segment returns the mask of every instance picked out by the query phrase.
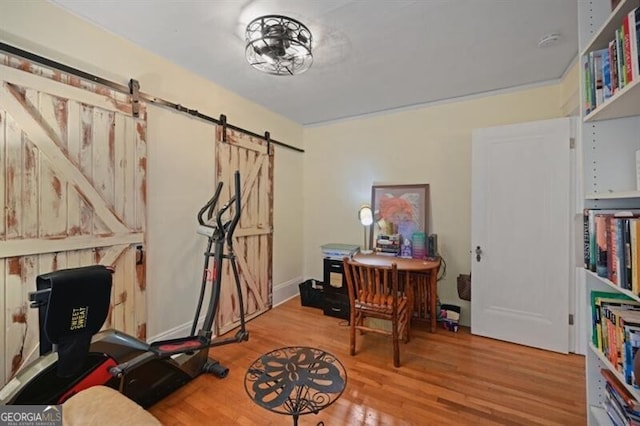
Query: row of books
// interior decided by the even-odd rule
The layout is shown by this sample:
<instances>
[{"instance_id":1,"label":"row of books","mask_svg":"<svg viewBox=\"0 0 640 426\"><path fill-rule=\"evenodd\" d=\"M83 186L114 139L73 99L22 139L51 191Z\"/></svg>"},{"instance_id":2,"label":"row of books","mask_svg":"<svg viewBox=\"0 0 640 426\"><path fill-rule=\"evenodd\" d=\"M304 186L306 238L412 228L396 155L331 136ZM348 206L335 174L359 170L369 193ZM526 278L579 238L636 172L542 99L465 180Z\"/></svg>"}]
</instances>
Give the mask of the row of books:
<instances>
[{"instance_id":1,"label":"row of books","mask_svg":"<svg viewBox=\"0 0 640 426\"><path fill-rule=\"evenodd\" d=\"M399 234L395 234L389 235L379 234L376 238L375 253L385 255L395 256L399 254L402 241L402 236Z\"/></svg>"},{"instance_id":2,"label":"row of books","mask_svg":"<svg viewBox=\"0 0 640 426\"><path fill-rule=\"evenodd\" d=\"M593 322L592 329L592 343L610 362L615 369L623 376L626 383L639 389L638 381L634 373L634 359L640 344L640 302L620 293L597 291L592 291L590 296Z\"/></svg>"},{"instance_id":3,"label":"row of books","mask_svg":"<svg viewBox=\"0 0 640 426\"><path fill-rule=\"evenodd\" d=\"M626 14L615 32L615 39L611 40L606 48L592 51L583 57L585 101L585 113L588 114L626 86L640 78L640 19L640 7Z\"/></svg>"},{"instance_id":4,"label":"row of books","mask_svg":"<svg viewBox=\"0 0 640 426\"><path fill-rule=\"evenodd\" d=\"M376 237L375 251L377 254L395 256L399 255L403 257L421 259L438 257L438 251L437 234L431 234L427 236L422 232L414 232L410 238L404 237L400 234L386 235L381 234Z\"/></svg>"},{"instance_id":5,"label":"row of books","mask_svg":"<svg viewBox=\"0 0 640 426\"><path fill-rule=\"evenodd\" d=\"M632 291L637 296L640 292L640 210L620 210L584 209L584 266L601 277L607 279L619 287Z\"/></svg>"},{"instance_id":6,"label":"row of books","mask_svg":"<svg viewBox=\"0 0 640 426\"><path fill-rule=\"evenodd\" d=\"M621 425L640 426L640 408L638 402L623 385L622 386L613 373L606 369L600 369L601 373L605 381L605 388L603 404L604 408L614 425Z\"/></svg>"}]
</instances>

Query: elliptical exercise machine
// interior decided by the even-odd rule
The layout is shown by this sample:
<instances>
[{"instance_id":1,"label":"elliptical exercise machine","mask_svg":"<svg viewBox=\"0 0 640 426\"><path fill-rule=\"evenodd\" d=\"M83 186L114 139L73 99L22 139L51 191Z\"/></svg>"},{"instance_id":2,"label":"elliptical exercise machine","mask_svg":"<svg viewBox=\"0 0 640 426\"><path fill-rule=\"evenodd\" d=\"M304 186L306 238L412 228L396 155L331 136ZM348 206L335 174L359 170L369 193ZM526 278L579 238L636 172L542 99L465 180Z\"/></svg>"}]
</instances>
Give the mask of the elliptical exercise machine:
<instances>
[{"instance_id":1,"label":"elliptical exercise machine","mask_svg":"<svg viewBox=\"0 0 640 426\"><path fill-rule=\"evenodd\" d=\"M213 196L198 213L199 232L208 237L200 295L190 335L186 337L156 342L149 344L125 333L111 329L98 333L108 315L112 278L110 269L100 265L61 270L38 276L36 282L37 291L29 294L31 306L39 308L40 340L40 357L25 367L0 390L0 405L49 405L60 404L81 390L97 385L104 385L117 389L126 396L146 408L204 372L225 378L229 370L208 356L209 348L248 340L249 335L245 328L244 304L233 246L233 234L240 218L241 207L240 176L237 170L234 176L234 196L216 212L214 225L207 224L212 218L223 185L220 181ZM212 339L212 328L219 304L222 273L222 261L229 260L233 271L240 311L240 328L233 337ZM214 276L206 313L202 326L195 334L206 291L210 261L214 262ZM233 205L233 217L224 224L222 217Z\"/></svg>"}]
</instances>

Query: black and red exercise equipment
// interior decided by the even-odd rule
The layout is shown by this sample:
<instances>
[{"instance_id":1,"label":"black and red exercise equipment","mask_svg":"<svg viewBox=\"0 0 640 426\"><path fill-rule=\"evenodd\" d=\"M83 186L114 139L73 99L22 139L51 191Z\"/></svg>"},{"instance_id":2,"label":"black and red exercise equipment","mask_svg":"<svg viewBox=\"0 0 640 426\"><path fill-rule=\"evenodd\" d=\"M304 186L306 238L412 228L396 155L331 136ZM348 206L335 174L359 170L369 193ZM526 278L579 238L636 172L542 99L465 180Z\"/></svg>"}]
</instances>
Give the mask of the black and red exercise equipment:
<instances>
[{"instance_id":1,"label":"black and red exercise equipment","mask_svg":"<svg viewBox=\"0 0 640 426\"><path fill-rule=\"evenodd\" d=\"M112 269L99 265L61 270L38 276L36 282L37 291L30 293L31 307L39 308L40 342L40 357L22 369L0 391L0 405L52 405L59 404L84 389L97 385L111 386L144 407L148 407L202 373L209 373L221 378L226 377L228 369L209 357L209 349L216 346L247 341L249 336L246 330L243 298L233 245L233 234L240 218L241 210L240 174L236 171L234 177L234 196L216 212L215 210L223 185L220 181L213 196L198 213L199 232L208 238L200 294L190 335L186 337L156 342L150 344L122 332L112 329L99 332L108 315L112 281ZM213 337L212 329L219 303L223 264L224 259L229 261L234 275L240 316L239 330L231 337ZM206 315L197 333L198 323L208 285L211 285ZM230 209L234 212L230 220L223 222L223 218ZM213 281L207 276L213 261ZM215 222L210 223L215 213Z\"/></svg>"}]
</instances>

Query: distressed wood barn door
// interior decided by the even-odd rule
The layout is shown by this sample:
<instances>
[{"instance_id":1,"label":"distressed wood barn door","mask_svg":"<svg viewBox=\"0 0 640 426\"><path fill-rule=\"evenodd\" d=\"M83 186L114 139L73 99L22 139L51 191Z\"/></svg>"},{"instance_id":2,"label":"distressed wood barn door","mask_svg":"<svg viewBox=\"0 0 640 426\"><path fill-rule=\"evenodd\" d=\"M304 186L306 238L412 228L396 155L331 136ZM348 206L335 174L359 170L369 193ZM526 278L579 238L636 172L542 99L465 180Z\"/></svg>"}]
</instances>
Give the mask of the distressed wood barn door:
<instances>
[{"instance_id":1,"label":"distressed wood barn door","mask_svg":"<svg viewBox=\"0 0 640 426\"><path fill-rule=\"evenodd\" d=\"M218 126L216 134L216 157L217 181L224 183L221 200L228 200L233 193L234 173L239 169L241 178L241 202L242 210L239 223L234 234L234 246L243 294L244 307L248 320L272 308L272 249L273 195L273 156L272 147L264 140ZM221 297L216 323L216 332L219 336L236 327L239 323L239 307L233 274L229 262L224 261L223 266Z\"/></svg>"},{"instance_id":2,"label":"distressed wood barn door","mask_svg":"<svg viewBox=\"0 0 640 426\"><path fill-rule=\"evenodd\" d=\"M142 104L140 117L132 118L129 97L23 62L17 69L8 57L0 58L0 101L0 237L0 382L5 383L25 364L38 356L38 311L29 308L28 293L34 290L36 275L60 269L96 264L112 265L115 269L110 313L105 327L113 327L144 339L146 334L146 312L143 250L146 210L146 112Z\"/></svg>"}]
</instances>

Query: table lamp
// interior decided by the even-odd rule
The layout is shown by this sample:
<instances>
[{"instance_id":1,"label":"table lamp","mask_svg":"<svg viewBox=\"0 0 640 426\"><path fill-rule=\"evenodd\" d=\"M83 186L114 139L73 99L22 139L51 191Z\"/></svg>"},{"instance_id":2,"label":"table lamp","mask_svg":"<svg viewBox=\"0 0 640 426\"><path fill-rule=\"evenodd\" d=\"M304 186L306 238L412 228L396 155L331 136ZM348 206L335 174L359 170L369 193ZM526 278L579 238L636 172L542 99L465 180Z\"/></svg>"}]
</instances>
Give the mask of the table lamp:
<instances>
[{"instance_id":1,"label":"table lamp","mask_svg":"<svg viewBox=\"0 0 640 426\"><path fill-rule=\"evenodd\" d=\"M369 228L373 222L373 213L371 207L367 204L363 204L360 208L358 212L358 217L360 222L364 227L364 241L362 253L365 254L369 254L373 251L367 248L367 228Z\"/></svg>"}]
</instances>

